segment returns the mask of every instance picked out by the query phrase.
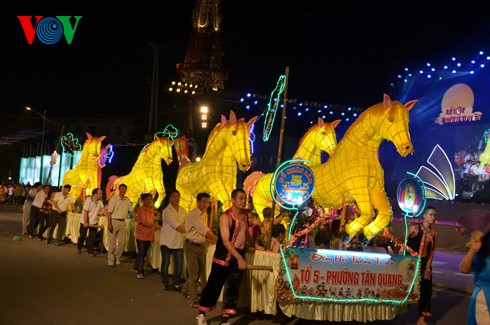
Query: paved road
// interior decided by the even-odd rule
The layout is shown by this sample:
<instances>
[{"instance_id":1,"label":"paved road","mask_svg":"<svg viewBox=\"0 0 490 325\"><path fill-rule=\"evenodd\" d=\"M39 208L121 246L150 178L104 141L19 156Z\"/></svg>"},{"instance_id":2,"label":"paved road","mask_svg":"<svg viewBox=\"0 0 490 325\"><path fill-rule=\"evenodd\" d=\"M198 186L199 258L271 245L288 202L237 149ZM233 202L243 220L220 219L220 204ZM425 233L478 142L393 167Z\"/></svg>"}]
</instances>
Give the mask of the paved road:
<instances>
[{"instance_id":1,"label":"paved road","mask_svg":"<svg viewBox=\"0 0 490 325\"><path fill-rule=\"evenodd\" d=\"M121 266L111 268L106 265L106 253L92 258L86 254L77 255L75 245L69 244L59 247L42 243L24 236L20 242L12 240L15 235L19 235L21 227L21 213L19 208L2 208L0 212L0 299L0 325L53 324L195 324L196 310L192 308L183 296L176 292L167 292L162 289L159 273L154 273L142 280L137 279L134 273L130 270L135 258L127 256ZM433 305L434 315L430 324L454 325L465 324L466 313L468 308L469 294L465 292L471 290L472 282L470 276L461 276L457 270L457 265L463 255L438 252L435 261L434 276L438 285L434 290ZM268 315L250 315L245 309L239 317L232 319L232 323L239 325L284 324L335 324L330 322L310 321L287 317L280 313L275 317ZM410 305L407 314L399 315L395 320L370 322L369 324L414 324L416 320L416 305ZM208 315L211 324L218 324L220 314L216 310ZM360 324L355 321L341 324Z\"/></svg>"}]
</instances>

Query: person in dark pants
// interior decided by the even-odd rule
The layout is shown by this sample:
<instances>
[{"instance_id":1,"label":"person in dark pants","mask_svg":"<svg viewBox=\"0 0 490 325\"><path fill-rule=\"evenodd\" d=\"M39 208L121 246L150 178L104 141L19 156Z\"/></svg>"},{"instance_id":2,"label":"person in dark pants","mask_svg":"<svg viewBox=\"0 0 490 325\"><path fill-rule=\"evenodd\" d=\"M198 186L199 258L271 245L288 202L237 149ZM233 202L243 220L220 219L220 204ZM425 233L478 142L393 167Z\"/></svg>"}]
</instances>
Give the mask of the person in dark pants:
<instances>
[{"instance_id":1,"label":"person in dark pants","mask_svg":"<svg viewBox=\"0 0 490 325\"><path fill-rule=\"evenodd\" d=\"M248 242L255 245L256 249L264 249L256 243L254 243L248 231L248 215L243 212L246 202L246 194L244 190L240 189L236 189L231 192L232 207L226 211L220 216L218 237L211 270L206 286L203 291L200 300L198 308L199 312L196 319L198 325L207 325L205 313L214 309L219 298L223 286L225 286L223 299L222 320L219 324L228 325L230 317L236 315L236 305L238 298L240 285L243 271L247 269L247 264L244 258L245 254L246 244Z\"/></svg>"},{"instance_id":2,"label":"person in dark pants","mask_svg":"<svg viewBox=\"0 0 490 325\"><path fill-rule=\"evenodd\" d=\"M183 266L183 247L185 228L185 221L187 217L187 213L184 208L180 206L180 192L176 190L171 190L169 196L169 205L163 210L162 219L162 224L160 236L160 246L162 258L161 267L161 275L164 288L168 291L181 291L181 278ZM171 285L168 271L171 256L173 256L174 266L173 282Z\"/></svg>"},{"instance_id":3,"label":"person in dark pants","mask_svg":"<svg viewBox=\"0 0 490 325\"><path fill-rule=\"evenodd\" d=\"M141 197L143 204L139 207L137 211L135 235L137 245L138 253L136 260L137 279L144 279L144 265L146 256L154 238L154 233L156 230L160 230L160 225L155 223L155 213L153 197L151 193L144 193Z\"/></svg>"},{"instance_id":4,"label":"person in dark pants","mask_svg":"<svg viewBox=\"0 0 490 325\"><path fill-rule=\"evenodd\" d=\"M38 226L39 218L39 212L42 207L44 201L49 190L49 186L46 191L46 189L47 185L42 187L38 187L39 190L36 194L31 207L30 216L28 227L28 232L30 237L33 238L36 236L36 230Z\"/></svg>"},{"instance_id":5,"label":"person in dark pants","mask_svg":"<svg viewBox=\"0 0 490 325\"><path fill-rule=\"evenodd\" d=\"M52 203L53 203L51 195L52 195L52 189L48 186L44 186L43 190L46 194L44 201L41 208L38 213L37 218L39 226L38 239L38 241L41 241L45 239L43 235L49 225L49 218L52 208Z\"/></svg>"},{"instance_id":6,"label":"person in dark pants","mask_svg":"<svg viewBox=\"0 0 490 325\"><path fill-rule=\"evenodd\" d=\"M422 223L414 223L409 226L409 235L407 241L407 246L417 253L421 257L420 267L421 272L420 291L418 310L419 317L416 325L427 325L425 318L432 316L431 307L432 283L432 266L431 266L434 256L437 233L437 231L431 227L437 219L437 210L431 206L427 206L424 210Z\"/></svg>"},{"instance_id":7,"label":"person in dark pants","mask_svg":"<svg viewBox=\"0 0 490 325\"><path fill-rule=\"evenodd\" d=\"M82 216L80 220L80 230L79 228L80 235L78 239L77 246L77 251L79 255L82 251L82 249L85 241L86 241L87 251L92 257L96 256L94 248L94 241L99 227L98 224L98 215L104 208L103 202L101 201L102 195L102 190L99 188L95 188L92 192L91 196L86 198L83 207ZM86 236L88 231L88 237Z\"/></svg>"},{"instance_id":8,"label":"person in dark pants","mask_svg":"<svg viewBox=\"0 0 490 325\"><path fill-rule=\"evenodd\" d=\"M66 228L67 209L71 204L72 211L75 212L76 208L71 197L69 193L71 189L71 185L66 184L63 187L61 192L56 193L53 202L53 208L50 217L50 225L48 231L47 244L51 243L53 239L53 233L56 226L58 225L58 227L55 245L57 246L61 246L61 240L65 232Z\"/></svg>"}]
</instances>

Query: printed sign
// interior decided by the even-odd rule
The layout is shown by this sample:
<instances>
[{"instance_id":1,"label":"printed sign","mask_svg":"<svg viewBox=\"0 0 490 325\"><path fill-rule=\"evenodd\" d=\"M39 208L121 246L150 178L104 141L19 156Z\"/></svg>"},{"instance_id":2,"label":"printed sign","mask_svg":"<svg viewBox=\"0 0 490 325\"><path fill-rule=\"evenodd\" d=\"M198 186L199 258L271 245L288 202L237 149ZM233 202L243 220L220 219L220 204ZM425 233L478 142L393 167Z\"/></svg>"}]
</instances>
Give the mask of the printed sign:
<instances>
[{"instance_id":1,"label":"printed sign","mask_svg":"<svg viewBox=\"0 0 490 325\"><path fill-rule=\"evenodd\" d=\"M314 178L313 173L310 168L305 165L300 164L296 162L293 162L282 166L275 174L276 176L274 184L277 196L285 203L294 206L300 206L310 198L314 189Z\"/></svg>"},{"instance_id":2,"label":"printed sign","mask_svg":"<svg viewBox=\"0 0 490 325\"><path fill-rule=\"evenodd\" d=\"M282 252L283 260L278 292L278 300L289 301L321 301L330 302L334 301L357 302L413 303L418 300L418 289L419 257L373 253L319 249L290 248Z\"/></svg>"},{"instance_id":3,"label":"printed sign","mask_svg":"<svg viewBox=\"0 0 490 325\"><path fill-rule=\"evenodd\" d=\"M406 178L401 181L398 187L397 192L397 198L398 204L401 210L407 214L412 217L416 217L421 213L424 208L425 202L425 191L420 181L415 178Z\"/></svg>"}]
</instances>

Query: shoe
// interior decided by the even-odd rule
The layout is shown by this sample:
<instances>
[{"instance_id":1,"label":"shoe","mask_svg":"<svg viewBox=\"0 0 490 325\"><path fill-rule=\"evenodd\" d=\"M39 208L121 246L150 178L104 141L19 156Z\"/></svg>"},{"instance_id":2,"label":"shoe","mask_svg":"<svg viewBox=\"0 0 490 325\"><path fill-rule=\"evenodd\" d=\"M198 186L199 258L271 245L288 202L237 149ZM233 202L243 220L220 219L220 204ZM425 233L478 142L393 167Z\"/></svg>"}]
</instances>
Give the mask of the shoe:
<instances>
[{"instance_id":1,"label":"shoe","mask_svg":"<svg viewBox=\"0 0 490 325\"><path fill-rule=\"evenodd\" d=\"M110 267L114 267L114 263L112 262L113 263L109 262L108 265Z\"/></svg>"},{"instance_id":2,"label":"shoe","mask_svg":"<svg viewBox=\"0 0 490 325\"><path fill-rule=\"evenodd\" d=\"M205 325L209 324L207 322L204 314L200 314L196 316L196 324L199 325Z\"/></svg>"},{"instance_id":3,"label":"shoe","mask_svg":"<svg viewBox=\"0 0 490 325\"><path fill-rule=\"evenodd\" d=\"M167 291L172 291L173 290L171 285L164 285L164 289Z\"/></svg>"},{"instance_id":4,"label":"shoe","mask_svg":"<svg viewBox=\"0 0 490 325\"><path fill-rule=\"evenodd\" d=\"M118 259L117 258L115 264L117 265L121 265L121 261Z\"/></svg>"},{"instance_id":5,"label":"shoe","mask_svg":"<svg viewBox=\"0 0 490 325\"><path fill-rule=\"evenodd\" d=\"M52 242L52 240L48 239L46 242L46 244L51 244Z\"/></svg>"},{"instance_id":6,"label":"shoe","mask_svg":"<svg viewBox=\"0 0 490 325\"><path fill-rule=\"evenodd\" d=\"M199 306L199 302L193 302L192 304L191 302L191 307L194 308L198 308Z\"/></svg>"},{"instance_id":7,"label":"shoe","mask_svg":"<svg viewBox=\"0 0 490 325\"><path fill-rule=\"evenodd\" d=\"M62 243L58 241L56 241L55 244L55 246L62 246Z\"/></svg>"},{"instance_id":8,"label":"shoe","mask_svg":"<svg viewBox=\"0 0 490 325\"><path fill-rule=\"evenodd\" d=\"M137 274L137 278L140 279L144 279L144 275L142 274Z\"/></svg>"},{"instance_id":9,"label":"shoe","mask_svg":"<svg viewBox=\"0 0 490 325\"><path fill-rule=\"evenodd\" d=\"M92 257L96 257L97 255L97 253L91 253L90 256Z\"/></svg>"},{"instance_id":10,"label":"shoe","mask_svg":"<svg viewBox=\"0 0 490 325\"><path fill-rule=\"evenodd\" d=\"M138 273L138 270L136 268L132 268L128 270L135 272L136 273Z\"/></svg>"},{"instance_id":11,"label":"shoe","mask_svg":"<svg viewBox=\"0 0 490 325\"><path fill-rule=\"evenodd\" d=\"M42 238L38 238L37 240L38 242L42 242L44 240Z\"/></svg>"},{"instance_id":12,"label":"shoe","mask_svg":"<svg viewBox=\"0 0 490 325\"><path fill-rule=\"evenodd\" d=\"M188 300L190 300L190 295L186 294L188 293L183 293L182 291L183 296Z\"/></svg>"},{"instance_id":13,"label":"shoe","mask_svg":"<svg viewBox=\"0 0 490 325\"><path fill-rule=\"evenodd\" d=\"M172 285L172 290L179 292L181 292L182 288L180 285L174 285L173 287Z\"/></svg>"},{"instance_id":14,"label":"shoe","mask_svg":"<svg viewBox=\"0 0 490 325\"><path fill-rule=\"evenodd\" d=\"M81 254L82 252L81 248L80 250L79 248L77 251L78 254Z\"/></svg>"}]
</instances>

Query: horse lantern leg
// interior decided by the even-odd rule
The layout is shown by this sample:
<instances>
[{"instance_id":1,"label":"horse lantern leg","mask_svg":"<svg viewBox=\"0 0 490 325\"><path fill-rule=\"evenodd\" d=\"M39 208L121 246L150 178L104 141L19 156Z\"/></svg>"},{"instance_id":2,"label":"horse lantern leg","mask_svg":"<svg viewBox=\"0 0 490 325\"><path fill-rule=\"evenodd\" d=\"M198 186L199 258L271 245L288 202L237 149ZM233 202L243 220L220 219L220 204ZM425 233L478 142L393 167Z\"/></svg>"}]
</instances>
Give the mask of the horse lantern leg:
<instances>
[{"instance_id":1,"label":"horse lantern leg","mask_svg":"<svg viewBox=\"0 0 490 325\"><path fill-rule=\"evenodd\" d=\"M370 221L374 214L374 210L372 205L369 199L369 193L366 193L362 195L351 195L355 198L361 215L351 222L346 225L346 231L349 236L345 242L349 243L366 224Z\"/></svg>"},{"instance_id":2,"label":"horse lantern leg","mask_svg":"<svg viewBox=\"0 0 490 325\"><path fill-rule=\"evenodd\" d=\"M378 233L384 229L391 221L393 216L392 210L386 194L381 184L377 183L371 190L371 201L374 206L378 211L377 217L368 225L364 227L363 231L365 236L368 240L374 237Z\"/></svg>"}]
</instances>

